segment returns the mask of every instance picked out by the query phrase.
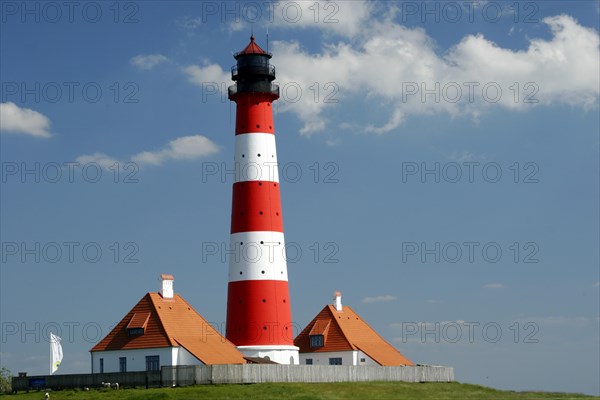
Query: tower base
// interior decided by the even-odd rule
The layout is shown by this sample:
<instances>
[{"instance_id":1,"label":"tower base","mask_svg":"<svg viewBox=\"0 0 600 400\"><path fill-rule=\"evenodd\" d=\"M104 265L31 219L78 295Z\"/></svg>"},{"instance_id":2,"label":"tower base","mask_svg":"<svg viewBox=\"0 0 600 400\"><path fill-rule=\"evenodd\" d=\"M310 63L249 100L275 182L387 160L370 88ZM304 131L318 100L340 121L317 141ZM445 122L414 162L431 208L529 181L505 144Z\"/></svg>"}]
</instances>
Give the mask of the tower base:
<instances>
[{"instance_id":1,"label":"tower base","mask_svg":"<svg viewBox=\"0 0 600 400\"><path fill-rule=\"evenodd\" d=\"M257 346L237 346L237 349L247 357L256 357L267 358L272 361L280 364L293 365L299 365L299 347L286 345L259 345Z\"/></svg>"}]
</instances>

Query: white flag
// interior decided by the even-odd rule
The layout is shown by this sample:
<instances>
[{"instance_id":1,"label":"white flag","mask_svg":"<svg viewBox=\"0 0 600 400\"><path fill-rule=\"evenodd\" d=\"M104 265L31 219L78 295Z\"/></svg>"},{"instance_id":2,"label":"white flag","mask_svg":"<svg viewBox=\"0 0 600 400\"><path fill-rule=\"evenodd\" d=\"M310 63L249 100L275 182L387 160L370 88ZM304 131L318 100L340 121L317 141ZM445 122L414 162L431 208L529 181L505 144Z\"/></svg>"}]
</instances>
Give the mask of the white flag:
<instances>
[{"instance_id":1,"label":"white flag","mask_svg":"<svg viewBox=\"0 0 600 400\"><path fill-rule=\"evenodd\" d=\"M56 372L61 362L63 357L63 353L61 343L61 338L57 336L50 332L50 337L51 359L51 374Z\"/></svg>"}]
</instances>

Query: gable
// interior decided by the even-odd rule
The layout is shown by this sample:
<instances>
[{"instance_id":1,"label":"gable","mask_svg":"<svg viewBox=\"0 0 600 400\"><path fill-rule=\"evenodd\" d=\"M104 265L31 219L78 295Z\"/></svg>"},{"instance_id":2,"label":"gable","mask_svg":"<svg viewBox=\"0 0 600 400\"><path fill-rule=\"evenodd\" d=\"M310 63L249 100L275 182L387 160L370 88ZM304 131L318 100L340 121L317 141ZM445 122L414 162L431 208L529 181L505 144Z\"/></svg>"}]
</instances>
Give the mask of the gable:
<instances>
[{"instance_id":1,"label":"gable","mask_svg":"<svg viewBox=\"0 0 600 400\"><path fill-rule=\"evenodd\" d=\"M413 363L405 357L393 346L384 339L349 307L345 305L337 320L336 320L347 338L348 337L352 344L366 354L376 362L383 366L413 365Z\"/></svg>"},{"instance_id":2,"label":"gable","mask_svg":"<svg viewBox=\"0 0 600 400\"><path fill-rule=\"evenodd\" d=\"M159 316L169 335L176 343L184 348L205 364L209 365L218 364L242 364L246 363L241 352L228 340L223 336L179 295L176 294L170 303L157 294L151 298L155 303Z\"/></svg>"},{"instance_id":3,"label":"gable","mask_svg":"<svg viewBox=\"0 0 600 400\"><path fill-rule=\"evenodd\" d=\"M163 298L159 293L147 293L125 316L106 337L89 351L93 352L100 351L168 347L183 347L196 358L205 364L242 364L246 362L241 352L215 329L180 296L175 294L173 298ZM130 335L130 329L144 329L142 334Z\"/></svg>"},{"instance_id":4,"label":"gable","mask_svg":"<svg viewBox=\"0 0 600 400\"><path fill-rule=\"evenodd\" d=\"M306 327L294 340L294 345L299 348L300 353L356 350L346 338L338 325L332 320L334 319L328 307L325 307ZM310 335L319 332L323 332L325 341L324 346L316 348L310 347Z\"/></svg>"},{"instance_id":5,"label":"gable","mask_svg":"<svg viewBox=\"0 0 600 400\"><path fill-rule=\"evenodd\" d=\"M295 339L294 344L299 347L301 353L312 353L342 351L361 350L376 362L383 366L413 365L413 363L405 357L393 346L386 341L348 306L344 306L342 311L337 311L333 306L328 305L315 317ZM327 335L324 346L316 348L310 347L310 335L322 333Z\"/></svg>"},{"instance_id":6,"label":"gable","mask_svg":"<svg viewBox=\"0 0 600 400\"><path fill-rule=\"evenodd\" d=\"M169 338L164 329L150 297L150 293L147 293L103 339L90 350L93 351L102 351L128 349L157 348L174 346L174 344ZM140 316L147 316L144 327L143 335L129 336L127 328L132 321L134 325L139 325Z\"/></svg>"}]
</instances>

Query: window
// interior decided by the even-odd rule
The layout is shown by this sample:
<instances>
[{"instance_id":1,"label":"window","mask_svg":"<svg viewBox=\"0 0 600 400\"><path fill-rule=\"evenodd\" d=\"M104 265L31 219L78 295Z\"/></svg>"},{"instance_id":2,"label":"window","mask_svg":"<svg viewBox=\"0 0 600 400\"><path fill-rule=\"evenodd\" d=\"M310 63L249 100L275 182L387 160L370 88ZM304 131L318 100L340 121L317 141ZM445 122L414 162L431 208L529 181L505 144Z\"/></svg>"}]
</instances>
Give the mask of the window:
<instances>
[{"instance_id":1,"label":"window","mask_svg":"<svg viewBox=\"0 0 600 400\"><path fill-rule=\"evenodd\" d=\"M119 360L119 371L122 372L127 372L126 363L126 357L120 357Z\"/></svg>"},{"instance_id":2,"label":"window","mask_svg":"<svg viewBox=\"0 0 600 400\"><path fill-rule=\"evenodd\" d=\"M128 331L128 336L136 336L143 335L144 333L144 328L142 327L138 327L140 328L129 328Z\"/></svg>"},{"instance_id":3,"label":"window","mask_svg":"<svg viewBox=\"0 0 600 400\"><path fill-rule=\"evenodd\" d=\"M336 357L332 358L329 358L329 365L342 365L342 358L340 357Z\"/></svg>"},{"instance_id":4,"label":"window","mask_svg":"<svg viewBox=\"0 0 600 400\"><path fill-rule=\"evenodd\" d=\"M153 356L146 356L146 371L157 371L160 369L159 362L159 358L158 354Z\"/></svg>"},{"instance_id":5,"label":"window","mask_svg":"<svg viewBox=\"0 0 600 400\"><path fill-rule=\"evenodd\" d=\"M322 335L310 335L310 346L311 348L322 347L324 346L324 336Z\"/></svg>"},{"instance_id":6,"label":"window","mask_svg":"<svg viewBox=\"0 0 600 400\"><path fill-rule=\"evenodd\" d=\"M101 373L104 373L104 362L103 358L100 358L99 361L99 370L100 368L99 372Z\"/></svg>"},{"instance_id":7,"label":"window","mask_svg":"<svg viewBox=\"0 0 600 400\"><path fill-rule=\"evenodd\" d=\"M307 358L305 361L306 365L313 365L313 359L311 358Z\"/></svg>"}]
</instances>

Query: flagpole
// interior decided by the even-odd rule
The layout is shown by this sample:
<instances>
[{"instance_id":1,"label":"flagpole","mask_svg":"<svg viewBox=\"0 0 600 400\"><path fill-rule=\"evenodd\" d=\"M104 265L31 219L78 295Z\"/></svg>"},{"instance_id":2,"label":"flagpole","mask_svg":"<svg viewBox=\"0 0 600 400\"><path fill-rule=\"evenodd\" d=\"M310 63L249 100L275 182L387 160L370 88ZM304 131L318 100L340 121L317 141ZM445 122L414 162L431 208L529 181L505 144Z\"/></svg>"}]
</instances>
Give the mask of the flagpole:
<instances>
[{"instance_id":1,"label":"flagpole","mask_svg":"<svg viewBox=\"0 0 600 400\"><path fill-rule=\"evenodd\" d=\"M52 332L50 332L50 352L50 375L52 375L53 371L52 372L53 362L53 357L52 340L53 340L52 336Z\"/></svg>"}]
</instances>

